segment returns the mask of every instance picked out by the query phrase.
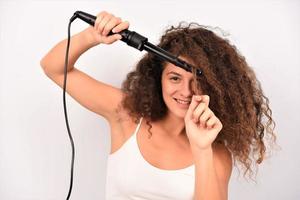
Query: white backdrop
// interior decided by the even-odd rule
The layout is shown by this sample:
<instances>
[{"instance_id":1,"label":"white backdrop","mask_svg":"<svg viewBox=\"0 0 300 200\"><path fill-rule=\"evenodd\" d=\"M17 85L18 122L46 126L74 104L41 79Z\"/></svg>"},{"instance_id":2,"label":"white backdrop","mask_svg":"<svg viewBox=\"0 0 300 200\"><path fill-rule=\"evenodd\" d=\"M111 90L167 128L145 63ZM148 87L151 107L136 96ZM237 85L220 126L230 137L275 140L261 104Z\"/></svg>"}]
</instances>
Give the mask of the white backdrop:
<instances>
[{"instance_id":1,"label":"white backdrop","mask_svg":"<svg viewBox=\"0 0 300 200\"><path fill-rule=\"evenodd\" d=\"M227 38L236 45L256 72L273 111L273 116L277 124L278 142L282 149L261 165L257 178L257 184L238 178L236 168L232 173L229 190L229 200L263 200L268 199L279 200L284 199L295 200L300 199L299 181L300 177L299 141L300 81L300 1L268 0L262 3L258 0L241 3L237 1L178 1L89 1L0 1L0 200L60 200L66 198L69 187L71 160L71 147L64 119L62 99L62 90L46 77L39 64L41 58L58 42L67 37L68 20L76 10L81 10L95 15L102 10L106 10L130 22L130 29L148 37L150 42L156 43L166 26L183 21L195 21L204 25L218 26L230 34ZM75 144L76 154L72 200L88 199L89 200L104 199L104 189L107 157L110 147L109 127L105 120L84 108L68 96L67 103L70 125ZM91 49L79 58L77 68L102 81L119 87L126 74L144 54L118 41L112 45L101 45ZM72 26L72 35L82 30L88 25L76 19Z\"/></svg>"}]
</instances>

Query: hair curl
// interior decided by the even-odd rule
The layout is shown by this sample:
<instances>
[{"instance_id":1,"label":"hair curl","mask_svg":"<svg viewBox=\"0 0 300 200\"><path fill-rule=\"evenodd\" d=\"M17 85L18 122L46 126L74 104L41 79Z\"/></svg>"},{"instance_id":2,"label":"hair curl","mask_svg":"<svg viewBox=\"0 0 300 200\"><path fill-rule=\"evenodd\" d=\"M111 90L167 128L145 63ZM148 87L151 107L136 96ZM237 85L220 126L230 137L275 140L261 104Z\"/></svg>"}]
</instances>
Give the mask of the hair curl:
<instances>
[{"instance_id":1,"label":"hair curl","mask_svg":"<svg viewBox=\"0 0 300 200\"><path fill-rule=\"evenodd\" d=\"M192 71L198 87L205 94L210 95L210 108L223 124L223 128L216 138L215 142L220 142L224 144L232 154L234 161L238 161L244 169L244 176L249 172L250 178L253 173L252 166L254 159L256 162L256 166L262 162L266 155L266 139L273 145L277 139L274 132L275 124L272 118L272 112L269 106L269 100L263 93L260 82L258 81L254 72L246 62L244 57L240 54L236 47L227 40L220 37L206 27L196 23L192 23L180 22L177 27L172 26L166 30L164 34L161 38L158 46L172 53L173 55L185 57L192 61L196 68L200 68L203 72L203 76L196 76L195 70ZM167 114L167 108L162 97L161 78L165 63L164 61L152 54L147 53L137 64L135 69L128 74L121 88L125 95L122 101L122 105L128 112L131 117L137 122L140 117L146 118L150 135L152 126L150 122L160 120Z\"/></svg>"}]
</instances>

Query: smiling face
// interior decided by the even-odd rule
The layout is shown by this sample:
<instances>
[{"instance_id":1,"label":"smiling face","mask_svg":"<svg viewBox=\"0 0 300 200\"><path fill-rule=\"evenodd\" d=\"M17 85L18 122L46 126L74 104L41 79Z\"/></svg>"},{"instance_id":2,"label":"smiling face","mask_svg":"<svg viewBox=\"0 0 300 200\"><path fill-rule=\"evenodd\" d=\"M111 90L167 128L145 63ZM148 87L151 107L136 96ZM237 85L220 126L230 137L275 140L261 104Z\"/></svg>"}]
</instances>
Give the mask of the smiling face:
<instances>
[{"instance_id":1,"label":"smiling face","mask_svg":"<svg viewBox=\"0 0 300 200\"><path fill-rule=\"evenodd\" d=\"M195 83L193 79L193 74L189 72L185 71L185 70L170 63L167 63L162 73L162 77L161 81L162 85L162 93L164 101L168 109L168 113L180 118L184 118L187 111L193 95L195 94Z\"/></svg>"}]
</instances>

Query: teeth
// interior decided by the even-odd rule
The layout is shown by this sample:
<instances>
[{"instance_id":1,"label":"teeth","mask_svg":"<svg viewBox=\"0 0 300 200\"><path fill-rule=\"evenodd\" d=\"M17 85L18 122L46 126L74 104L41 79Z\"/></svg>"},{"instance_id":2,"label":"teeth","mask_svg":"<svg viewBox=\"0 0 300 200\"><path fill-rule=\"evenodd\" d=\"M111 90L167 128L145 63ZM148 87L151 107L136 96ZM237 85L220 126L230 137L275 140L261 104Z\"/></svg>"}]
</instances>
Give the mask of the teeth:
<instances>
[{"instance_id":1,"label":"teeth","mask_svg":"<svg viewBox=\"0 0 300 200\"><path fill-rule=\"evenodd\" d=\"M185 101L177 99L175 99L178 103L187 105L190 104L190 101Z\"/></svg>"}]
</instances>

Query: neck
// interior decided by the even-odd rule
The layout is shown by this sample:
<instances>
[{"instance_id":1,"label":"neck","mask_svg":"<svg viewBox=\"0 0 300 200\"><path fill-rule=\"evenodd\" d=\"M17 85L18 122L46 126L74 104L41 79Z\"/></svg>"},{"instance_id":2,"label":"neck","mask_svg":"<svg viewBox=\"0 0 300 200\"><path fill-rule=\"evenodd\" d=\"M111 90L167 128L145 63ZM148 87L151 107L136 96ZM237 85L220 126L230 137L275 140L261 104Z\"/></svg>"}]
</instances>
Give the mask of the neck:
<instances>
[{"instance_id":1,"label":"neck","mask_svg":"<svg viewBox=\"0 0 300 200\"><path fill-rule=\"evenodd\" d=\"M168 114L161 120L157 122L158 126L162 129L163 135L164 133L166 137L167 136L174 138L185 137L185 125L184 120L183 118L179 118L173 115L169 114Z\"/></svg>"}]
</instances>

